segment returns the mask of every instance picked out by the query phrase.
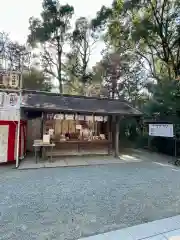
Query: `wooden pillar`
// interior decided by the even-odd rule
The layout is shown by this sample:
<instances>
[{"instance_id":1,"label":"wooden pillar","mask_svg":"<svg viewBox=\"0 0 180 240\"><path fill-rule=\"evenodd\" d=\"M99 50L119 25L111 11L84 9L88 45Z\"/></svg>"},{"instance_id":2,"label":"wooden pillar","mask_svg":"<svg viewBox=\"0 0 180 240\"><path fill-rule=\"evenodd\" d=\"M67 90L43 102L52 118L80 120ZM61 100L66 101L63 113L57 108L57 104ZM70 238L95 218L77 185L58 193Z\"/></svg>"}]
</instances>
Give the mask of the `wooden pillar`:
<instances>
[{"instance_id":1,"label":"wooden pillar","mask_svg":"<svg viewBox=\"0 0 180 240\"><path fill-rule=\"evenodd\" d=\"M119 126L120 120L119 116L115 116L117 117L114 119L116 119L115 124L115 157L119 157Z\"/></svg>"},{"instance_id":2,"label":"wooden pillar","mask_svg":"<svg viewBox=\"0 0 180 240\"><path fill-rule=\"evenodd\" d=\"M112 116L108 116L107 123L107 134L109 143L108 144L108 153L110 156L112 149L112 125L111 127L112 121Z\"/></svg>"},{"instance_id":3,"label":"wooden pillar","mask_svg":"<svg viewBox=\"0 0 180 240\"><path fill-rule=\"evenodd\" d=\"M115 116L111 116L111 124L110 122L111 126L111 134L112 146L112 150L115 151L115 131L116 133L115 126L116 128L115 123L116 121Z\"/></svg>"},{"instance_id":4,"label":"wooden pillar","mask_svg":"<svg viewBox=\"0 0 180 240\"><path fill-rule=\"evenodd\" d=\"M44 127L44 114L42 111L41 120L41 124L40 129L41 139L43 139ZM42 159L43 155L43 149L44 148L40 147L40 156Z\"/></svg>"}]
</instances>

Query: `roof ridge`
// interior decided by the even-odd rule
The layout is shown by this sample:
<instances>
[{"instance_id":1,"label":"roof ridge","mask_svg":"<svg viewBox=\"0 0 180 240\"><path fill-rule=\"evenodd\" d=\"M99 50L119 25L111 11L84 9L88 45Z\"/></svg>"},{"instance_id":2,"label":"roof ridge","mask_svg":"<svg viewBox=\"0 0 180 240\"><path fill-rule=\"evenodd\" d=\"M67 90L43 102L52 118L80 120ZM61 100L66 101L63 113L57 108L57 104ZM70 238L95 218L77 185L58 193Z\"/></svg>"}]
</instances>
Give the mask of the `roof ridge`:
<instances>
[{"instance_id":1,"label":"roof ridge","mask_svg":"<svg viewBox=\"0 0 180 240\"><path fill-rule=\"evenodd\" d=\"M23 106L21 107L26 107L38 109L52 110L59 111L59 110L64 111L71 111L75 110L77 112L89 112L103 114L110 114L133 115L141 115L140 111L130 106L127 102L119 100L115 100L106 98L106 99L99 98L85 97L70 95L48 94L42 94L44 93L39 94L37 91L33 93L32 91L26 91L23 95L24 100L23 101Z\"/></svg>"},{"instance_id":2,"label":"roof ridge","mask_svg":"<svg viewBox=\"0 0 180 240\"><path fill-rule=\"evenodd\" d=\"M106 97L98 97L90 96L76 95L64 94L49 92L45 91L41 91L31 90L23 89L22 92L25 93L37 94L41 94L53 96L58 96L69 97L74 98L89 99L107 100L114 101L119 101L124 102L128 104L128 103L131 104L128 101L123 98L121 99L114 99Z\"/></svg>"}]
</instances>

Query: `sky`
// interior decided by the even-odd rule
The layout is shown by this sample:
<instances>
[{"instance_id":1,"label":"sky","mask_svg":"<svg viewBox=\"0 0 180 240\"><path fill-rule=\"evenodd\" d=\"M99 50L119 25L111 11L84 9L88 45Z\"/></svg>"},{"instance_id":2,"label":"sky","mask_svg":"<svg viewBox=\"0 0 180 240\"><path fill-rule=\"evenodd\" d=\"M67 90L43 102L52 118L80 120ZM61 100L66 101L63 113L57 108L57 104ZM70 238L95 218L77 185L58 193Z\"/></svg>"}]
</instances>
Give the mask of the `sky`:
<instances>
[{"instance_id":1,"label":"sky","mask_svg":"<svg viewBox=\"0 0 180 240\"><path fill-rule=\"evenodd\" d=\"M28 32L29 19L31 16L38 17L40 16L42 0L0 0L1 11L0 18L0 31L4 31L9 34L10 38L21 43L25 43L27 38ZM75 10L75 17L77 18L83 16L90 18L94 17L96 13L101 7L103 5L109 6L112 2L112 0L94 0L90 1L82 0L61 0L60 3L65 4L67 3L74 6ZM94 51L91 61L94 63L100 59L100 52L103 46L99 44Z\"/></svg>"}]
</instances>

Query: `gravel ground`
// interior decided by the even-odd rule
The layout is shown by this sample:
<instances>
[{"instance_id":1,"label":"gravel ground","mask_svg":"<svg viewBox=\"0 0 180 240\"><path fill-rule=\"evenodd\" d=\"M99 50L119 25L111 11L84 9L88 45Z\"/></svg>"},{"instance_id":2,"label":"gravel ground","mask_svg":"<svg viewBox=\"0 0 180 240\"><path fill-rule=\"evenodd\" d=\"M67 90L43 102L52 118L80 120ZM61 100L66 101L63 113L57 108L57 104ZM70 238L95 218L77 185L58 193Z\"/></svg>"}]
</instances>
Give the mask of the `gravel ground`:
<instances>
[{"instance_id":1,"label":"gravel ground","mask_svg":"<svg viewBox=\"0 0 180 240\"><path fill-rule=\"evenodd\" d=\"M170 166L166 167L149 162L140 162L138 163L123 163L111 165L82 167L30 170L19 171L8 168L1 168L0 173L0 239L7 240L31 240L35 239L42 240L68 240L126 227L175 215L180 214L180 170L174 168Z\"/></svg>"}]
</instances>

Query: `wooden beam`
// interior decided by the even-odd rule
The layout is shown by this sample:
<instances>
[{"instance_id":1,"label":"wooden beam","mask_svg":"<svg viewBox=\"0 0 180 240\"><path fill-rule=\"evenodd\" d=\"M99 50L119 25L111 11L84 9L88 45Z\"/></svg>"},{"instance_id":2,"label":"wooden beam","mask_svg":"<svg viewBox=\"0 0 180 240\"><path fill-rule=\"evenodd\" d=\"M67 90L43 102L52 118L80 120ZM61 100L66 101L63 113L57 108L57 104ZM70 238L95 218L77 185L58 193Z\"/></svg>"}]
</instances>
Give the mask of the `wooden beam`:
<instances>
[{"instance_id":1,"label":"wooden beam","mask_svg":"<svg viewBox=\"0 0 180 240\"><path fill-rule=\"evenodd\" d=\"M116 116L115 127L115 157L119 157L119 126L120 120L119 116Z\"/></svg>"}]
</instances>

